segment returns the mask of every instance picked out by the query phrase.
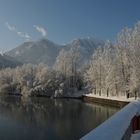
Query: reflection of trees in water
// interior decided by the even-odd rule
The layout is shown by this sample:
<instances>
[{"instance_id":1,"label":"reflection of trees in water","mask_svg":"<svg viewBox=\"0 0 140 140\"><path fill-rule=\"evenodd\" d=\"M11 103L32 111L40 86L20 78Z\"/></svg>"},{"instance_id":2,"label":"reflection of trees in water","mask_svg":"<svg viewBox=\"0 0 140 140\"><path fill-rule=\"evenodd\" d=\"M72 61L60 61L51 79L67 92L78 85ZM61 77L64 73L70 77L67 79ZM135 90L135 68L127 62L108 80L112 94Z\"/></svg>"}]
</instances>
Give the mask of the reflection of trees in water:
<instances>
[{"instance_id":1,"label":"reflection of trees in water","mask_svg":"<svg viewBox=\"0 0 140 140\"><path fill-rule=\"evenodd\" d=\"M88 111L84 111L83 114L84 112L83 116L88 116L89 114L91 115L87 118L90 120L94 120L93 121L89 121L85 122L84 121L85 125L88 124L89 128L94 128L98 126L100 124L106 120L111 116L117 111L120 109L112 107L107 106L103 106L96 104L87 104L88 107L89 105Z\"/></svg>"},{"instance_id":2,"label":"reflection of trees in water","mask_svg":"<svg viewBox=\"0 0 140 140\"><path fill-rule=\"evenodd\" d=\"M60 139L66 138L68 137L72 138L72 132L75 139L79 139L80 138L75 136L81 136L88 132L90 130L94 128L105 120L111 115L115 113L118 109L108 107L104 107L99 105L93 104L86 104L79 100L59 99L36 98L14 97L6 97L0 99L0 114L5 116L3 117L7 117L14 121L18 121L19 123L23 123L28 125L32 125L34 127L44 128L46 131L46 128L51 130L55 132Z\"/></svg>"}]
</instances>

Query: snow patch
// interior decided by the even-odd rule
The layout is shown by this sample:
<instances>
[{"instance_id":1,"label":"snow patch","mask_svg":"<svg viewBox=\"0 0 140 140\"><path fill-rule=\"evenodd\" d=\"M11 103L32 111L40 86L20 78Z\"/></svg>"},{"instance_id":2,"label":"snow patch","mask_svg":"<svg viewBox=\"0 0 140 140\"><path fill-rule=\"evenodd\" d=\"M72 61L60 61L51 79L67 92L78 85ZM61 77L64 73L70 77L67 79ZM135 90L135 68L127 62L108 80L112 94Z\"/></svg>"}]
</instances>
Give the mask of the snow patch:
<instances>
[{"instance_id":1,"label":"snow patch","mask_svg":"<svg viewBox=\"0 0 140 140\"><path fill-rule=\"evenodd\" d=\"M110 96L108 97L104 95L98 96L100 95L96 95L92 93L88 94L83 95L87 97L92 97L106 99L119 101L123 101L130 102L135 101L135 97L127 98L125 97L127 96Z\"/></svg>"},{"instance_id":2,"label":"snow patch","mask_svg":"<svg viewBox=\"0 0 140 140\"><path fill-rule=\"evenodd\" d=\"M19 55L21 53L18 51L16 51L16 55Z\"/></svg>"},{"instance_id":3,"label":"snow patch","mask_svg":"<svg viewBox=\"0 0 140 140\"><path fill-rule=\"evenodd\" d=\"M131 140L140 140L140 132L136 132L138 133L132 135L131 138Z\"/></svg>"}]
</instances>

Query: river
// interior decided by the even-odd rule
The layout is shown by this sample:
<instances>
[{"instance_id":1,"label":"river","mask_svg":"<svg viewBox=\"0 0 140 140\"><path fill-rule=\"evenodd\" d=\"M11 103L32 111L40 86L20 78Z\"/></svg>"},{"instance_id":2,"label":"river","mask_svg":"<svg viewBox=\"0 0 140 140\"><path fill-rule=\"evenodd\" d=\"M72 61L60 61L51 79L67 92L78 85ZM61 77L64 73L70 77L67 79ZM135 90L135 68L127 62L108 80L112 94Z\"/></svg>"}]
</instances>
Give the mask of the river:
<instances>
[{"instance_id":1,"label":"river","mask_svg":"<svg viewBox=\"0 0 140 140\"><path fill-rule=\"evenodd\" d=\"M85 103L80 100L66 99L50 99L41 97L37 98L30 98L10 97L0 98L0 139L3 140L77 140L86 134L91 130L96 127L107 119L120 109L111 107L94 104Z\"/></svg>"}]
</instances>

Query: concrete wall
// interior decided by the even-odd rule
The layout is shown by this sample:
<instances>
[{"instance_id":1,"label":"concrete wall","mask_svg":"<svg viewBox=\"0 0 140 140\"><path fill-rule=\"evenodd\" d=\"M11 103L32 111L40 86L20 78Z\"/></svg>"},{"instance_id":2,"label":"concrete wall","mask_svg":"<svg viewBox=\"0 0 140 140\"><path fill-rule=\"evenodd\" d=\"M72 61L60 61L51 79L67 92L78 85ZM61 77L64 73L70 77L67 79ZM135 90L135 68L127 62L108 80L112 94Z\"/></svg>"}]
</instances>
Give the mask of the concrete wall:
<instances>
[{"instance_id":1,"label":"concrete wall","mask_svg":"<svg viewBox=\"0 0 140 140\"><path fill-rule=\"evenodd\" d=\"M107 105L116 107L120 107L121 108L128 104L130 102L125 101L121 101L115 100L106 99L95 97L83 96L83 100L86 102L90 102L102 104L103 105Z\"/></svg>"}]
</instances>

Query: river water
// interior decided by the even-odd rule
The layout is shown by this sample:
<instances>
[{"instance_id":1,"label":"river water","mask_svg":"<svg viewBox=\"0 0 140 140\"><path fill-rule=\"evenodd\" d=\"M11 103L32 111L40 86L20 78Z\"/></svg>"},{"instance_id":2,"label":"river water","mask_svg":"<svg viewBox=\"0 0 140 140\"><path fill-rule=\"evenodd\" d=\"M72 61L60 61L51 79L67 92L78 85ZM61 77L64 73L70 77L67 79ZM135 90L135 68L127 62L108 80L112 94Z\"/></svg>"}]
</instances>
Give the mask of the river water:
<instances>
[{"instance_id":1,"label":"river water","mask_svg":"<svg viewBox=\"0 0 140 140\"><path fill-rule=\"evenodd\" d=\"M120 109L117 108L110 107L94 104L85 103L80 100L66 99L59 99L37 98L30 98L10 97L6 97L4 98L0 98L0 140L77 140L86 134L91 130L96 127L107 119Z\"/></svg>"}]
</instances>

